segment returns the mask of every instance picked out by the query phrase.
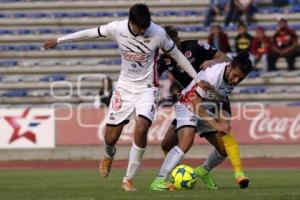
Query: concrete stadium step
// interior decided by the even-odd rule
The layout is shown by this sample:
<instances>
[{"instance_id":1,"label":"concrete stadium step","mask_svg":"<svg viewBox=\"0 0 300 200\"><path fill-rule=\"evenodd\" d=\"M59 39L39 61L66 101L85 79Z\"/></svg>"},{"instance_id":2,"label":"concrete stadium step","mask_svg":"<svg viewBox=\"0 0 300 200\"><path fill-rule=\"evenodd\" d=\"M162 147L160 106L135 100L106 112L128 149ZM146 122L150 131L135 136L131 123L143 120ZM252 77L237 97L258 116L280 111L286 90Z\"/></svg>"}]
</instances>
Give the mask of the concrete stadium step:
<instances>
[{"instance_id":1,"label":"concrete stadium step","mask_svg":"<svg viewBox=\"0 0 300 200\"><path fill-rule=\"evenodd\" d=\"M4 11L13 10L39 10L37 11L45 10L49 11L50 10L68 10L66 9L72 10L79 9L77 10L96 9L100 10L113 9L127 9L136 3L141 1L126 0L128 1L121 0L117 1L105 1L76 1L76 3L69 1L39 2L13 3L1 3L0 10L6 10ZM202 7L208 5L208 0L199 1L195 0L187 0L183 1L179 0L166 0L162 1L152 0L147 0L147 5L151 8L157 7L161 8L163 7L168 8L173 7L177 7L181 8L186 7Z\"/></svg>"},{"instance_id":2,"label":"concrete stadium step","mask_svg":"<svg viewBox=\"0 0 300 200\"><path fill-rule=\"evenodd\" d=\"M277 86L286 85L299 85L300 83L300 77L288 77L290 78L284 77L259 77L257 78L247 78L241 82L240 86L248 86L265 85L279 85Z\"/></svg>"},{"instance_id":3,"label":"concrete stadium step","mask_svg":"<svg viewBox=\"0 0 300 200\"><path fill-rule=\"evenodd\" d=\"M88 58L103 58L118 57L120 54L118 50L116 49L111 49L107 50L91 50L87 51L83 50L83 51L78 50L58 51L53 50L39 51L32 52L28 51L4 51L0 52L0 58L5 59L17 58L21 59L28 58L34 59L33 58L37 59L42 58L77 58L75 57L83 58L81 57Z\"/></svg>"},{"instance_id":4,"label":"concrete stadium step","mask_svg":"<svg viewBox=\"0 0 300 200\"><path fill-rule=\"evenodd\" d=\"M45 67L47 66L42 66L30 67L32 66L25 67L1 68L0 69L0 74L6 75L11 74L20 74L18 73L25 74L34 74L63 73L113 73L119 73L121 69L121 65L107 65L87 66L82 65L76 66L72 66L66 67L58 65L56 66L51 66Z\"/></svg>"},{"instance_id":5,"label":"concrete stadium step","mask_svg":"<svg viewBox=\"0 0 300 200\"><path fill-rule=\"evenodd\" d=\"M0 86L0 90L6 90L25 89L48 89L49 92L51 88L51 87L55 87L55 89L69 89L71 86L73 89L80 88L98 89L99 90L102 86L102 85L101 81L95 82L97 81L83 81L79 83L80 82L74 81L57 81L55 82L29 82L9 83L1 83Z\"/></svg>"},{"instance_id":6,"label":"concrete stadium step","mask_svg":"<svg viewBox=\"0 0 300 200\"><path fill-rule=\"evenodd\" d=\"M81 103L91 103L93 106L94 100L95 99L90 96L85 97L87 98L82 98L74 96L67 98L62 99L58 98L54 98L45 96L32 96L30 97L26 96L24 97L1 97L0 100L0 104L4 105L5 104L37 104L35 105L41 104L62 103L80 104ZM255 102L259 101L260 102L271 103L280 101L282 103L294 101L299 101L300 97L300 93L288 93L283 95L277 94L269 94L263 93L265 94L234 94L230 96L230 100L234 103L237 102Z\"/></svg>"},{"instance_id":7,"label":"concrete stadium step","mask_svg":"<svg viewBox=\"0 0 300 200\"><path fill-rule=\"evenodd\" d=\"M94 17L96 18L43 18L31 19L29 18L25 20L21 18L0 20L0 25L4 27L16 26L20 27L37 26L37 25L42 26L73 26L87 25L94 26L98 26L102 24L105 24L112 21L117 20L127 19L127 17L98 17L100 18ZM168 17L164 16L153 16L153 21L159 24L186 24L184 25L191 24L198 24L196 23L202 24L204 20L204 16L172 16ZM268 22L276 23L276 17L274 17L274 14L256 14L253 19L263 22L270 21ZM284 14L283 16L287 18L290 22L294 21L295 23L299 21L300 16L296 14ZM217 22L224 22L224 16L219 16L215 18Z\"/></svg>"},{"instance_id":8,"label":"concrete stadium step","mask_svg":"<svg viewBox=\"0 0 300 200\"><path fill-rule=\"evenodd\" d=\"M252 102L262 101L266 102L267 101L271 102L282 101L299 101L300 98L300 94L298 93L284 93L284 96L282 93L278 94L267 93L264 93L260 94L233 94L228 98L234 102L249 102L254 101Z\"/></svg>"}]
</instances>

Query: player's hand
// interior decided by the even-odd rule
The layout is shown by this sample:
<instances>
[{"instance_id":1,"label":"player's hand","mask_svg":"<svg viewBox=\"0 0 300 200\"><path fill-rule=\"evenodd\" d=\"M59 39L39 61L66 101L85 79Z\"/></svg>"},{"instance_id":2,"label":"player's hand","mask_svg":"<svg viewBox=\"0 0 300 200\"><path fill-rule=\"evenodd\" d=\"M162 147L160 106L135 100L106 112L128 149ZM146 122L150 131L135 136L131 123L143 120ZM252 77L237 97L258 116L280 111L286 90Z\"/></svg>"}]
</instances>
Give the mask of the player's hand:
<instances>
[{"instance_id":1,"label":"player's hand","mask_svg":"<svg viewBox=\"0 0 300 200\"><path fill-rule=\"evenodd\" d=\"M55 47L58 43L57 44L57 39L50 39L52 40L48 40L43 43L43 48L46 49L50 49Z\"/></svg>"},{"instance_id":2,"label":"player's hand","mask_svg":"<svg viewBox=\"0 0 300 200\"><path fill-rule=\"evenodd\" d=\"M204 61L200 66L200 69L203 69L204 70L212 66L215 62L214 60L208 60Z\"/></svg>"},{"instance_id":3,"label":"player's hand","mask_svg":"<svg viewBox=\"0 0 300 200\"><path fill-rule=\"evenodd\" d=\"M198 82L197 81L197 85L205 91L210 91L214 92L214 90L213 86L212 86L207 82L203 80L202 80Z\"/></svg>"}]
</instances>

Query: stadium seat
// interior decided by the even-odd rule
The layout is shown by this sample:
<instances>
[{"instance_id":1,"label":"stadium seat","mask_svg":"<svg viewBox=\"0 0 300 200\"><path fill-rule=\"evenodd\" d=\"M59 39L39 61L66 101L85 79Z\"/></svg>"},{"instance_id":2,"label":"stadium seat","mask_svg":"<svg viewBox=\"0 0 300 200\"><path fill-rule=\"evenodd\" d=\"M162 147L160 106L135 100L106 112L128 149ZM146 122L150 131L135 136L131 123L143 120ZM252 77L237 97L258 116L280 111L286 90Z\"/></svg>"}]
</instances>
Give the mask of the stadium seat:
<instances>
[{"instance_id":1,"label":"stadium seat","mask_svg":"<svg viewBox=\"0 0 300 200\"><path fill-rule=\"evenodd\" d=\"M241 89L240 92L242 94L254 94L265 93L266 89L264 86L256 86L254 87L250 87Z\"/></svg>"},{"instance_id":2,"label":"stadium seat","mask_svg":"<svg viewBox=\"0 0 300 200\"><path fill-rule=\"evenodd\" d=\"M2 96L5 97L23 97L27 96L28 92L28 91L24 89L19 89L21 90L13 90L2 93Z\"/></svg>"},{"instance_id":3,"label":"stadium seat","mask_svg":"<svg viewBox=\"0 0 300 200\"><path fill-rule=\"evenodd\" d=\"M65 75L51 75L49 76L43 77L39 79L40 81L47 82L57 81L61 81L65 80Z\"/></svg>"},{"instance_id":4,"label":"stadium seat","mask_svg":"<svg viewBox=\"0 0 300 200\"><path fill-rule=\"evenodd\" d=\"M4 61L0 61L0 67L6 67L17 66L18 65L18 61L14 60L2 60Z\"/></svg>"},{"instance_id":5,"label":"stadium seat","mask_svg":"<svg viewBox=\"0 0 300 200\"><path fill-rule=\"evenodd\" d=\"M33 30L27 29L17 29L16 31L15 29L15 34L23 34L24 35L28 34L32 34L35 32Z\"/></svg>"},{"instance_id":6,"label":"stadium seat","mask_svg":"<svg viewBox=\"0 0 300 200\"><path fill-rule=\"evenodd\" d=\"M0 29L0 35L10 34L14 34L14 32L15 31L11 30Z\"/></svg>"},{"instance_id":7,"label":"stadium seat","mask_svg":"<svg viewBox=\"0 0 300 200\"><path fill-rule=\"evenodd\" d=\"M72 33L76 31L80 31L78 30L76 30L72 28L62 28L58 30L58 33L63 34L67 34Z\"/></svg>"},{"instance_id":8,"label":"stadium seat","mask_svg":"<svg viewBox=\"0 0 300 200\"><path fill-rule=\"evenodd\" d=\"M186 32L193 32L202 31L206 28L203 26L192 26L188 25L190 26L178 26L175 28L179 31Z\"/></svg>"},{"instance_id":9,"label":"stadium seat","mask_svg":"<svg viewBox=\"0 0 300 200\"><path fill-rule=\"evenodd\" d=\"M15 46L9 45L0 45L0 51L10 51L15 50Z\"/></svg>"},{"instance_id":10,"label":"stadium seat","mask_svg":"<svg viewBox=\"0 0 300 200\"><path fill-rule=\"evenodd\" d=\"M300 106L300 102L291 102L293 103L288 103L287 106Z\"/></svg>"},{"instance_id":11,"label":"stadium seat","mask_svg":"<svg viewBox=\"0 0 300 200\"><path fill-rule=\"evenodd\" d=\"M113 59L109 60L105 60L98 63L100 64L113 65L120 65L121 63L121 59Z\"/></svg>"},{"instance_id":12,"label":"stadium seat","mask_svg":"<svg viewBox=\"0 0 300 200\"><path fill-rule=\"evenodd\" d=\"M93 17L113 17L117 14L115 14L111 12L93 12L95 13L90 13L90 16Z\"/></svg>"},{"instance_id":13,"label":"stadium seat","mask_svg":"<svg viewBox=\"0 0 300 200\"><path fill-rule=\"evenodd\" d=\"M56 30L55 29L47 28L41 28L36 30L35 29L35 33L40 34L51 34L56 33Z\"/></svg>"},{"instance_id":14,"label":"stadium seat","mask_svg":"<svg viewBox=\"0 0 300 200\"><path fill-rule=\"evenodd\" d=\"M260 75L259 71L253 71L249 73L247 77L248 78L255 78L260 77Z\"/></svg>"},{"instance_id":15,"label":"stadium seat","mask_svg":"<svg viewBox=\"0 0 300 200\"><path fill-rule=\"evenodd\" d=\"M129 12L127 11L120 11L116 12L115 16L120 17L125 17L129 15Z\"/></svg>"}]
</instances>

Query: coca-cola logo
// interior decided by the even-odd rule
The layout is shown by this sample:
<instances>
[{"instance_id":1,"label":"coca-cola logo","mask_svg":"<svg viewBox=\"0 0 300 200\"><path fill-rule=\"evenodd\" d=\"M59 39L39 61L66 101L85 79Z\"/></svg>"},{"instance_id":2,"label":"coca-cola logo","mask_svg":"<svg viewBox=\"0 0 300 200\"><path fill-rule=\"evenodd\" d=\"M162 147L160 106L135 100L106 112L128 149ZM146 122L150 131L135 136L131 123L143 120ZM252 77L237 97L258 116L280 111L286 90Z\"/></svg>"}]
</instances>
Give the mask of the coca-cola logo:
<instances>
[{"instance_id":1,"label":"coca-cola logo","mask_svg":"<svg viewBox=\"0 0 300 200\"><path fill-rule=\"evenodd\" d=\"M299 138L300 138L300 112L297 116L287 117L271 116L271 111L269 110L265 110L263 111L258 113L256 117L251 121L250 128L250 137L256 140L271 138L278 141L279 140L285 140L290 139L295 140Z\"/></svg>"},{"instance_id":2,"label":"coca-cola logo","mask_svg":"<svg viewBox=\"0 0 300 200\"><path fill-rule=\"evenodd\" d=\"M135 52L123 51L122 50L122 55L125 60L133 62L147 62L149 55L147 54Z\"/></svg>"}]
</instances>

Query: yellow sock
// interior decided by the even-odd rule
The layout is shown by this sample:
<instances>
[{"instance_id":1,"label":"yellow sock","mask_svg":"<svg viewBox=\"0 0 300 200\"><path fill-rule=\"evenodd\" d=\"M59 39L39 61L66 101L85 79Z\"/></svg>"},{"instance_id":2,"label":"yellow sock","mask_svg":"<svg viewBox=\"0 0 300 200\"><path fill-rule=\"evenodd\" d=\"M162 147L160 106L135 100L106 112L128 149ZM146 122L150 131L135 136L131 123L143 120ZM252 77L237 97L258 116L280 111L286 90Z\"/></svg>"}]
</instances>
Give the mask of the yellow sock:
<instances>
[{"instance_id":1,"label":"yellow sock","mask_svg":"<svg viewBox=\"0 0 300 200\"><path fill-rule=\"evenodd\" d=\"M227 154L230 161L235 172L236 173L242 173L242 165L239 150L238 144L236 140L232 134L230 133L222 137Z\"/></svg>"}]
</instances>

